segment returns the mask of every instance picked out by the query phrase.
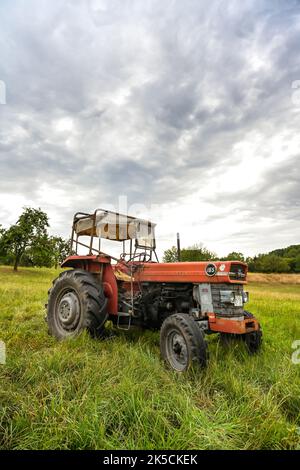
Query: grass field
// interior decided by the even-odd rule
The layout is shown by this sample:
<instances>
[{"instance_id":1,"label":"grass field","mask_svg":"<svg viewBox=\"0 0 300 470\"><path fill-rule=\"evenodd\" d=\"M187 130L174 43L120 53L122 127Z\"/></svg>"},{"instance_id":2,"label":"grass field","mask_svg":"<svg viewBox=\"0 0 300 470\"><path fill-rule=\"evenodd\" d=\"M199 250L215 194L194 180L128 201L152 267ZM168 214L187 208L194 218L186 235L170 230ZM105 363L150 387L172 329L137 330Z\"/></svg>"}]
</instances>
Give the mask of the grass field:
<instances>
[{"instance_id":1,"label":"grass field","mask_svg":"<svg viewBox=\"0 0 300 470\"><path fill-rule=\"evenodd\" d=\"M59 273L53 270L21 268L19 273L13 273L11 268L1 267L0 272L0 339L6 343L7 363L0 366L0 449L255 449L300 449L300 366L291 362L293 340L300 340L300 286L268 277L257 282L255 275L249 285L251 301L248 309L260 318L264 334L264 343L261 354L250 358L240 344L222 346L217 336L209 337L210 363L207 370L180 376L165 369L159 358L159 334L152 332L119 333L113 339L101 342L90 339L86 334L74 340L59 343L48 335L44 317L44 306L51 281Z\"/></svg>"}]
</instances>

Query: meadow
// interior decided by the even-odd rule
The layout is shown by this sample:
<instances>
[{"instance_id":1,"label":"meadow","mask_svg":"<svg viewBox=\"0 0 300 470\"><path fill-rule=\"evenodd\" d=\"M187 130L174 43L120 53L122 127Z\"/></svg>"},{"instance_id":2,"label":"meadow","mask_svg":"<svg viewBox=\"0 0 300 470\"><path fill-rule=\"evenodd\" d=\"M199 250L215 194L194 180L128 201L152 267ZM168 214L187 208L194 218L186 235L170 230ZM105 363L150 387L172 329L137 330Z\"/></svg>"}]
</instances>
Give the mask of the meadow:
<instances>
[{"instance_id":1,"label":"meadow","mask_svg":"<svg viewBox=\"0 0 300 470\"><path fill-rule=\"evenodd\" d=\"M180 375L166 369L159 357L159 333L137 330L128 333L120 332L110 339L103 341L92 340L86 333L71 341L58 342L47 334L47 326L44 320L47 291L59 271L48 269L21 269L15 274L10 267L0 267L0 339L6 343L7 357L6 364L0 364L0 449L300 449L300 365L292 362L292 343L300 338L300 277L250 275L250 302L247 309L257 315L263 328L264 340L261 353L249 357L242 344L223 345L216 334L209 337L210 361L207 370Z\"/></svg>"}]
</instances>

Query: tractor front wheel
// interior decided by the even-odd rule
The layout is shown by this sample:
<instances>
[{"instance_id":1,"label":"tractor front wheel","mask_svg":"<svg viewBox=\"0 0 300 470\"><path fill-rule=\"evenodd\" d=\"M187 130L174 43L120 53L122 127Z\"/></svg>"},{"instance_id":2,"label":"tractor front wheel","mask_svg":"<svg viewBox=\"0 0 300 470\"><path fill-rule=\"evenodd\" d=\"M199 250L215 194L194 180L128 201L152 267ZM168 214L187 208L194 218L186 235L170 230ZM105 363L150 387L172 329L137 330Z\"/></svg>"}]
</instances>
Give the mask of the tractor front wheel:
<instances>
[{"instance_id":1,"label":"tractor front wheel","mask_svg":"<svg viewBox=\"0 0 300 470\"><path fill-rule=\"evenodd\" d=\"M254 354L260 350L262 343L262 332L260 326L258 330L257 330L243 335L243 339L245 342L249 354Z\"/></svg>"},{"instance_id":2,"label":"tractor front wheel","mask_svg":"<svg viewBox=\"0 0 300 470\"><path fill-rule=\"evenodd\" d=\"M245 342L249 354L254 354L260 350L262 343L262 332L260 324L258 324L259 328L258 330L242 335L243 339ZM253 314L252 313L248 311L244 311L244 317L247 318L255 318Z\"/></svg>"},{"instance_id":3,"label":"tractor front wheel","mask_svg":"<svg viewBox=\"0 0 300 470\"><path fill-rule=\"evenodd\" d=\"M193 317L192 317L187 314L173 314L166 318L162 325L160 333L160 344L161 356L169 367L179 372L184 372L191 368L192 366L205 367L208 359L208 355L207 344L204 338L204 334L199 327Z\"/></svg>"},{"instance_id":4,"label":"tractor front wheel","mask_svg":"<svg viewBox=\"0 0 300 470\"><path fill-rule=\"evenodd\" d=\"M49 333L59 339L63 339L78 335L82 330L86 329L95 337L99 337L103 332L105 323L107 319L106 305L107 301L104 295L101 285L97 283L93 275L84 270L74 269L75 270L64 271L53 283L53 287L48 291L47 318Z\"/></svg>"}]
</instances>

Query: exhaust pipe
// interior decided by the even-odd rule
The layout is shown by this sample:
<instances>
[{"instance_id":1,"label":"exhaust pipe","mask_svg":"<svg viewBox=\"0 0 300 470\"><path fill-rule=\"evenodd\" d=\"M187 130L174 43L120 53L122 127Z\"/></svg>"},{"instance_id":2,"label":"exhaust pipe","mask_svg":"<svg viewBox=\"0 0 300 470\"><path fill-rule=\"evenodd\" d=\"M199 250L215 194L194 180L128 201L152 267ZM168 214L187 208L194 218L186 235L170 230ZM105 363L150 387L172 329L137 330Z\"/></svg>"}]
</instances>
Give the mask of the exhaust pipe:
<instances>
[{"instance_id":1,"label":"exhaust pipe","mask_svg":"<svg viewBox=\"0 0 300 470\"><path fill-rule=\"evenodd\" d=\"M181 234L177 233L177 259L179 263L181 260L181 255L180 240L180 235Z\"/></svg>"}]
</instances>

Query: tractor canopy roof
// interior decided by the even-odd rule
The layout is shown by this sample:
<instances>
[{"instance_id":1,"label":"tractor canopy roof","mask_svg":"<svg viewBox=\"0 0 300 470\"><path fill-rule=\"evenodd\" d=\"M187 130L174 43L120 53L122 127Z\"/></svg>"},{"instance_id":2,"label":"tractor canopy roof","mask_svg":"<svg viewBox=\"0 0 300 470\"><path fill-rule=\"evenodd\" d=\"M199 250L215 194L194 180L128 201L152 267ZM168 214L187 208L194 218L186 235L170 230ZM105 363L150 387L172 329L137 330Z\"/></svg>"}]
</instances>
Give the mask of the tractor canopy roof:
<instances>
[{"instance_id":1,"label":"tractor canopy roof","mask_svg":"<svg viewBox=\"0 0 300 470\"><path fill-rule=\"evenodd\" d=\"M152 243L154 246L154 228L156 224L146 220L106 210L102 209L97 209L93 214L79 213L75 214L73 225L74 232L79 236L88 236L109 239L107 240L124 241L134 239L138 240L138 245L150 248Z\"/></svg>"}]
</instances>

